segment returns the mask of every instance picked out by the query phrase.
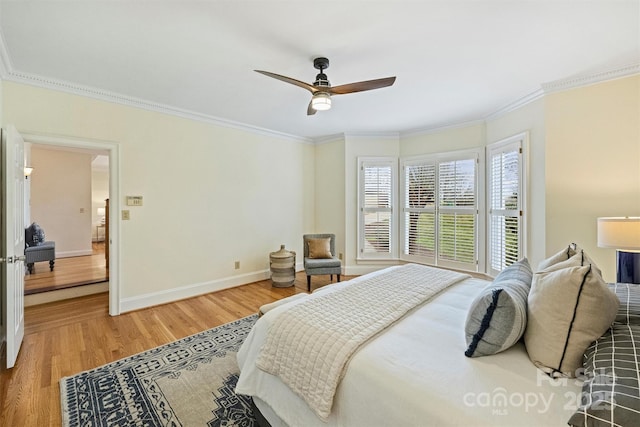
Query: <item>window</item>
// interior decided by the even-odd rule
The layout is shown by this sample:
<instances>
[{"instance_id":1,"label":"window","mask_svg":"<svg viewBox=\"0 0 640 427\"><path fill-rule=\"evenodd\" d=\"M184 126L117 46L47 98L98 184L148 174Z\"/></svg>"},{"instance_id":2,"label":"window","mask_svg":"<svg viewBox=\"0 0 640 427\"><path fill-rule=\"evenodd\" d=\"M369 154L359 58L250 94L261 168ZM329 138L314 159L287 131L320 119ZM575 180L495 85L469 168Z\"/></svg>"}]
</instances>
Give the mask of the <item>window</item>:
<instances>
[{"instance_id":1,"label":"window","mask_svg":"<svg viewBox=\"0 0 640 427\"><path fill-rule=\"evenodd\" d=\"M403 161L402 192L402 258L406 260L470 270L477 270L477 264L478 182L477 184L478 152L465 152Z\"/></svg>"},{"instance_id":2,"label":"window","mask_svg":"<svg viewBox=\"0 0 640 427\"><path fill-rule=\"evenodd\" d=\"M523 189L523 146L527 134L523 134L492 144L487 148L488 166L488 204L489 208L488 223L488 273L494 275L523 257L523 202L524 198Z\"/></svg>"},{"instance_id":3,"label":"window","mask_svg":"<svg viewBox=\"0 0 640 427\"><path fill-rule=\"evenodd\" d=\"M477 269L476 260L476 232L477 216L476 195L477 191L476 180L476 173L477 157L441 162L439 166L439 176L438 231L438 265L447 265L468 269Z\"/></svg>"},{"instance_id":4,"label":"window","mask_svg":"<svg viewBox=\"0 0 640 427\"><path fill-rule=\"evenodd\" d=\"M404 237L404 244L403 253L416 261L420 260L435 264L436 240L435 242L436 230L435 226L436 208L435 198L436 194L436 167L434 161L427 161L414 164L404 164L404 207L403 211Z\"/></svg>"},{"instance_id":5,"label":"window","mask_svg":"<svg viewBox=\"0 0 640 427\"><path fill-rule=\"evenodd\" d=\"M394 232L396 228L393 209L395 197L396 178L397 174L397 159L381 158L376 159L359 159L359 225L358 252L360 258L393 258L396 237Z\"/></svg>"},{"instance_id":6,"label":"window","mask_svg":"<svg viewBox=\"0 0 640 427\"><path fill-rule=\"evenodd\" d=\"M364 259L392 259L398 257L402 260L473 271L482 270L493 276L525 255L525 178L523 154L528 135L523 133L490 145L484 150L471 150L400 159L401 173L397 172L397 158L359 158L358 199L358 256ZM399 178L399 202L396 201L396 182ZM397 214L393 209L397 202L399 209Z\"/></svg>"}]
</instances>

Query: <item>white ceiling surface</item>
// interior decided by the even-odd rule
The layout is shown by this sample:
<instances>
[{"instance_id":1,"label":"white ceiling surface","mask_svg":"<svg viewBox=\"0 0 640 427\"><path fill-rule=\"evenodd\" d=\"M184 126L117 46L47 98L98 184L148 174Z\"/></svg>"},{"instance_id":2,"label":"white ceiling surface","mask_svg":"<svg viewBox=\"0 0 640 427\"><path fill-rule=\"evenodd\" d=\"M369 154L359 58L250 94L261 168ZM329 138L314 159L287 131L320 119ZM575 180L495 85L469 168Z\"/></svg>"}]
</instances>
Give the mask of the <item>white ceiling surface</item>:
<instances>
[{"instance_id":1,"label":"white ceiling surface","mask_svg":"<svg viewBox=\"0 0 640 427\"><path fill-rule=\"evenodd\" d=\"M640 63L640 1L580 0L353 1L272 1L190 1L120 1L88 0L1 1L0 20L8 79L23 80L38 76L53 82L64 82L112 95L120 95L215 119L312 139L345 132L362 133L409 132L480 120L523 97L541 90L541 84L577 75ZM397 75L395 86L362 93L334 96L332 110L306 116L310 94L304 89L255 73L254 69L266 70L311 83L317 75L311 60L324 55L332 61L327 73L332 86Z\"/></svg>"}]
</instances>

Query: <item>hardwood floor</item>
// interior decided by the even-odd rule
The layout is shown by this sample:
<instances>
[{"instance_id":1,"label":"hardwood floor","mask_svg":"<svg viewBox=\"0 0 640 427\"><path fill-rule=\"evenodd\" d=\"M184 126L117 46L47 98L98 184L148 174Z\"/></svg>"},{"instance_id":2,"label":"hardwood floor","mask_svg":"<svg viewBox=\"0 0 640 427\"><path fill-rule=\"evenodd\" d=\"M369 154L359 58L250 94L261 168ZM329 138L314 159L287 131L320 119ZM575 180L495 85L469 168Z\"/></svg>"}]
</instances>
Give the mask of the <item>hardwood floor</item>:
<instances>
[{"instance_id":1,"label":"hardwood floor","mask_svg":"<svg viewBox=\"0 0 640 427\"><path fill-rule=\"evenodd\" d=\"M12 370L6 370L4 356L0 363L0 426L61 426L61 417L59 383L60 378L93 368L252 314L262 305L293 294L306 291L306 277L302 271L296 275L295 287L273 288L270 279L189 299L136 311L113 317L108 315L108 294L106 293L25 308L25 336L16 365ZM329 284L329 276L313 276L313 289Z\"/></svg>"},{"instance_id":2,"label":"hardwood floor","mask_svg":"<svg viewBox=\"0 0 640 427\"><path fill-rule=\"evenodd\" d=\"M59 258L55 260L54 270L50 271L49 266L47 262L36 263L33 274L25 274L25 295L89 284L103 282L108 280L108 270L106 269L105 250L105 245L103 241L92 245L93 251L92 255L64 258Z\"/></svg>"}]
</instances>

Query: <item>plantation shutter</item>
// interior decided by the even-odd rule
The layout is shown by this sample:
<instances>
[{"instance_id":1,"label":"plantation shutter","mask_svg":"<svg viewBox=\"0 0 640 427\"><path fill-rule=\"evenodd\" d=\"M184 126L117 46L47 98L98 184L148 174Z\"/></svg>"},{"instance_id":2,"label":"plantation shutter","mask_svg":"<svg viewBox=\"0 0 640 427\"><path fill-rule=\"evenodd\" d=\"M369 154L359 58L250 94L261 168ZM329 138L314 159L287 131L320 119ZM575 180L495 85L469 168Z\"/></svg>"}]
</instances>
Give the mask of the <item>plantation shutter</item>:
<instances>
[{"instance_id":1,"label":"plantation shutter","mask_svg":"<svg viewBox=\"0 0 640 427\"><path fill-rule=\"evenodd\" d=\"M468 270L478 270L477 246L478 191L477 174L479 153L474 151L463 153L453 153L403 160L401 180L402 214L401 218L402 244L401 258L405 260Z\"/></svg>"},{"instance_id":2,"label":"plantation shutter","mask_svg":"<svg viewBox=\"0 0 640 427\"><path fill-rule=\"evenodd\" d=\"M404 240L403 255L407 258L413 258L420 261L431 263L435 261L436 241L436 165L434 160L422 163L414 164L408 164L404 166L403 222L404 226Z\"/></svg>"},{"instance_id":3,"label":"plantation shutter","mask_svg":"<svg viewBox=\"0 0 640 427\"><path fill-rule=\"evenodd\" d=\"M488 234L490 274L495 274L522 258L522 138L511 142L495 144L489 147L489 175L488 179L489 215L489 227Z\"/></svg>"},{"instance_id":4,"label":"plantation shutter","mask_svg":"<svg viewBox=\"0 0 640 427\"><path fill-rule=\"evenodd\" d=\"M389 257L392 253L394 236L393 205L396 168L392 160L384 160L380 161L362 161L360 169L360 220L359 228L360 232L359 245L360 256L371 257Z\"/></svg>"},{"instance_id":5,"label":"plantation shutter","mask_svg":"<svg viewBox=\"0 0 640 427\"><path fill-rule=\"evenodd\" d=\"M477 191L476 176L477 158L470 158L441 161L438 166L438 251L437 264L472 270L477 269L476 256L476 223L477 214L476 195Z\"/></svg>"}]
</instances>

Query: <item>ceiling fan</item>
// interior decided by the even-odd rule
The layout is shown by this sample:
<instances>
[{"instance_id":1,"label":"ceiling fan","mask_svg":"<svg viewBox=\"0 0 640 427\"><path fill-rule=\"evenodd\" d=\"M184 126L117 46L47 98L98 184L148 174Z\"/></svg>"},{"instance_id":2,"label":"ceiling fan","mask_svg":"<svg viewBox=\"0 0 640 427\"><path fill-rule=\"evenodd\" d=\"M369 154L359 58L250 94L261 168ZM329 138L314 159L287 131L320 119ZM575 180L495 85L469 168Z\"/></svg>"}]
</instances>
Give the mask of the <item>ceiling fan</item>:
<instances>
[{"instance_id":1,"label":"ceiling fan","mask_svg":"<svg viewBox=\"0 0 640 427\"><path fill-rule=\"evenodd\" d=\"M308 90L313 94L307 110L307 115L312 115L319 111L327 110L331 108L331 96L371 90L390 86L394 84L396 77L390 77L379 79L358 82L332 87L324 71L329 67L329 59L322 57L313 59L314 67L320 71L312 85L292 78L261 70L253 70L259 73L303 88Z\"/></svg>"}]
</instances>

